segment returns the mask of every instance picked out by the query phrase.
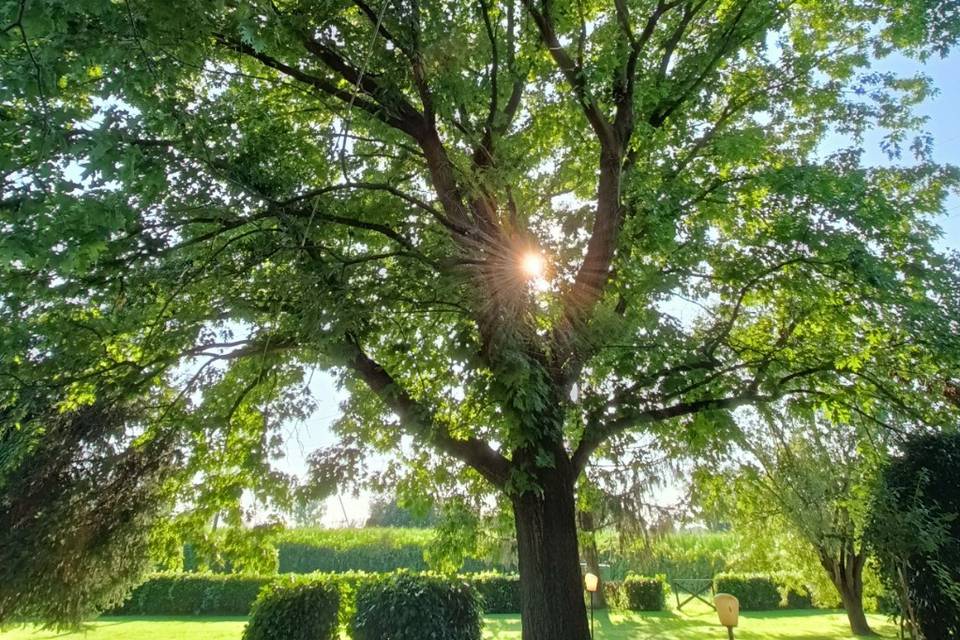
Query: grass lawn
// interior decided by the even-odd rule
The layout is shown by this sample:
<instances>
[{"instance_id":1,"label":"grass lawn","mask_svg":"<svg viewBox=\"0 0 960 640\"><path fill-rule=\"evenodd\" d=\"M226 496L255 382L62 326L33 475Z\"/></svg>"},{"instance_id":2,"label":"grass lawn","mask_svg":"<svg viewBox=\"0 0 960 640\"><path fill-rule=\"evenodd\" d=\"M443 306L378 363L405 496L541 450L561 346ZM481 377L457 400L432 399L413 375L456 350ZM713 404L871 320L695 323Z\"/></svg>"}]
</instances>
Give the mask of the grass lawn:
<instances>
[{"instance_id":1,"label":"grass lawn","mask_svg":"<svg viewBox=\"0 0 960 640\"><path fill-rule=\"evenodd\" d=\"M111 617L98 620L87 633L62 633L21 628L0 632L0 640L165 640L240 640L246 618ZM644 613L620 612L597 612L595 624L597 640L642 640L646 639L671 640L726 640L725 630L717 624L714 612L696 602L699 608L689 605L681 612ZM851 637L843 611L777 611L742 614L736 636L738 640L830 640ZM519 615L491 615L486 618L485 639L520 640ZM895 637L894 628L881 616L869 616L874 629L887 637Z\"/></svg>"}]
</instances>

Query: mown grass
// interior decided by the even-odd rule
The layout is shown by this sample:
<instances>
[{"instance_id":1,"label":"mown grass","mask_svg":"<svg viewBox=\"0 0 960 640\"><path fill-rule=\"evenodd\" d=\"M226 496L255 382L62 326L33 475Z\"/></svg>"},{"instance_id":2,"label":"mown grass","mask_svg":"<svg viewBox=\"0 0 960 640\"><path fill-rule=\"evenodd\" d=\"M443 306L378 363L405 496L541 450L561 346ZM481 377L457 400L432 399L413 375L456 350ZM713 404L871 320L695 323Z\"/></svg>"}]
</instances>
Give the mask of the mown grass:
<instances>
[{"instance_id":1,"label":"mown grass","mask_svg":"<svg viewBox=\"0 0 960 640\"><path fill-rule=\"evenodd\" d=\"M0 633L1 640L240 640L246 618L110 617L95 621L87 632L68 633L20 627ZM717 624L714 612L697 603L689 605L682 612L642 613L597 611L595 620L597 640L726 640L726 631ZM851 637L843 611L802 610L762 612L743 614L735 636L739 640L834 640ZM506 614L486 616L485 638L491 640L517 640L521 637L519 616ZM883 616L872 615L869 621L881 635L893 638L895 629Z\"/></svg>"}]
</instances>

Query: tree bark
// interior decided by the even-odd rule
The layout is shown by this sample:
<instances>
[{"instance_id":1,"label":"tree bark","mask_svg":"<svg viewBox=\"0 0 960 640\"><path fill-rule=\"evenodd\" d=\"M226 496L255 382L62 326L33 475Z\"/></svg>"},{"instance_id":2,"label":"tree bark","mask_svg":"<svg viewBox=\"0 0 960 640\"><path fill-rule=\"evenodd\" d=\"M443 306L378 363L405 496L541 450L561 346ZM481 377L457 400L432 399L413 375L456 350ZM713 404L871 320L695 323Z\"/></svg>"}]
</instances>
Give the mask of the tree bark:
<instances>
[{"instance_id":1,"label":"tree bark","mask_svg":"<svg viewBox=\"0 0 960 640\"><path fill-rule=\"evenodd\" d=\"M512 498L516 526L522 607L522 640L588 640L590 636L579 559L573 482L555 469L543 469L538 478L541 491L528 490Z\"/></svg>"},{"instance_id":2,"label":"tree bark","mask_svg":"<svg viewBox=\"0 0 960 640\"><path fill-rule=\"evenodd\" d=\"M852 633L857 636L871 636L876 635L870 627L866 618L863 606L863 589L862 572L866 557L861 554L845 550L841 553L839 558L828 558L825 552L821 550L821 563L828 572L832 581L840 596L842 604L846 612Z\"/></svg>"},{"instance_id":3,"label":"tree bark","mask_svg":"<svg viewBox=\"0 0 960 640\"><path fill-rule=\"evenodd\" d=\"M840 594L842 603L847 615L851 630L854 635L861 636L870 636L875 635L869 625L864 612L862 596L862 581L858 577L856 584L847 585L843 587L838 586L838 590Z\"/></svg>"}]
</instances>

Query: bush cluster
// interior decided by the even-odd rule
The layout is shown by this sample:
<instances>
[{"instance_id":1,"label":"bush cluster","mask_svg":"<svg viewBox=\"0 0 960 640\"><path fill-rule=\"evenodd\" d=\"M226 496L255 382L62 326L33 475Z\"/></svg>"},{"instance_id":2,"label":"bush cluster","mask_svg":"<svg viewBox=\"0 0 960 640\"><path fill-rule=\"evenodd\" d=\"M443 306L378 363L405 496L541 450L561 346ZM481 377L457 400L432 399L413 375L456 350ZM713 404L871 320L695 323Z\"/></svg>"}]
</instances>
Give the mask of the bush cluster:
<instances>
[{"instance_id":1,"label":"bush cluster","mask_svg":"<svg viewBox=\"0 0 960 640\"><path fill-rule=\"evenodd\" d=\"M357 588L355 599L355 613L350 623L351 637L355 640L420 640L425 637L434 640L480 640L482 629L482 614L480 598L475 589L463 580L451 580L432 575L397 572L376 580L361 582Z\"/></svg>"},{"instance_id":2,"label":"bush cluster","mask_svg":"<svg viewBox=\"0 0 960 640\"><path fill-rule=\"evenodd\" d=\"M235 575L166 573L154 575L135 589L124 603L110 613L117 615L198 615L221 616L247 616L260 589L272 579L263 577Z\"/></svg>"},{"instance_id":3,"label":"bush cluster","mask_svg":"<svg viewBox=\"0 0 960 640\"><path fill-rule=\"evenodd\" d=\"M244 631L243 640L333 640L338 636L340 601L340 590L335 580L327 576L284 576L265 586L261 591L252 608L250 620Z\"/></svg>"},{"instance_id":4,"label":"bush cluster","mask_svg":"<svg viewBox=\"0 0 960 640\"><path fill-rule=\"evenodd\" d=\"M714 585L715 593L727 593L735 596L739 601L741 610L746 611L771 610L780 608L805 609L813 607L811 594L805 587L800 590L796 587L798 581L795 577L784 574L744 574L726 573L715 576Z\"/></svg>"},{"instance_id":5,"label":"bush cluster","mask_svg":"<svg viewBox=\"0 0 960 640\"><path fill-rule=\"evenodd\" d=\"M497 614L504 613L519 613L521 609L520 580L518 574L503 574L495 572L486 572L474 574L464 574L459 577L471 585L478 593L482 599L484 612Z\"/></svg>"}]
</instances>

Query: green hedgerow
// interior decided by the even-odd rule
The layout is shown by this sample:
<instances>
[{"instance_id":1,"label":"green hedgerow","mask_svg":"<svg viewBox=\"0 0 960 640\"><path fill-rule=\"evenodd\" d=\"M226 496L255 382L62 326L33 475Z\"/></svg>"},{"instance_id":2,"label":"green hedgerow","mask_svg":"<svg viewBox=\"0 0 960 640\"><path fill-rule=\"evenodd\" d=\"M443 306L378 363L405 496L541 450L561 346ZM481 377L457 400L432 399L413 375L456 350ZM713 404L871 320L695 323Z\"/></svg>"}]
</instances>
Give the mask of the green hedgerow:
<instances>
[{"instance_id":1,"label":"green hedgerow","mask_svg":"<svg viewBox=\"0 0 960 640\"><path fill-rule=\"evenodd\" d=\"M485 572L473 574L461 574L460 578L474 587L481 597L483 604L483 611L490 614L513 613L519 613L521 609L520 580L518 574L503 574L496 572Z\"/></svg>"},{"instance_id":2,"label":"green hedgerow","mask_svg":"<svg viewBox=\"0 0 960 640\"><path fill-rule=\"evenodd\" d=\"M109 613L113 615L178 615L243 616L248 615L261 587L269 582L270 578L241 575L159 573L151 576L134 590L126 601Z\"/></svg>"}]
</instances>

